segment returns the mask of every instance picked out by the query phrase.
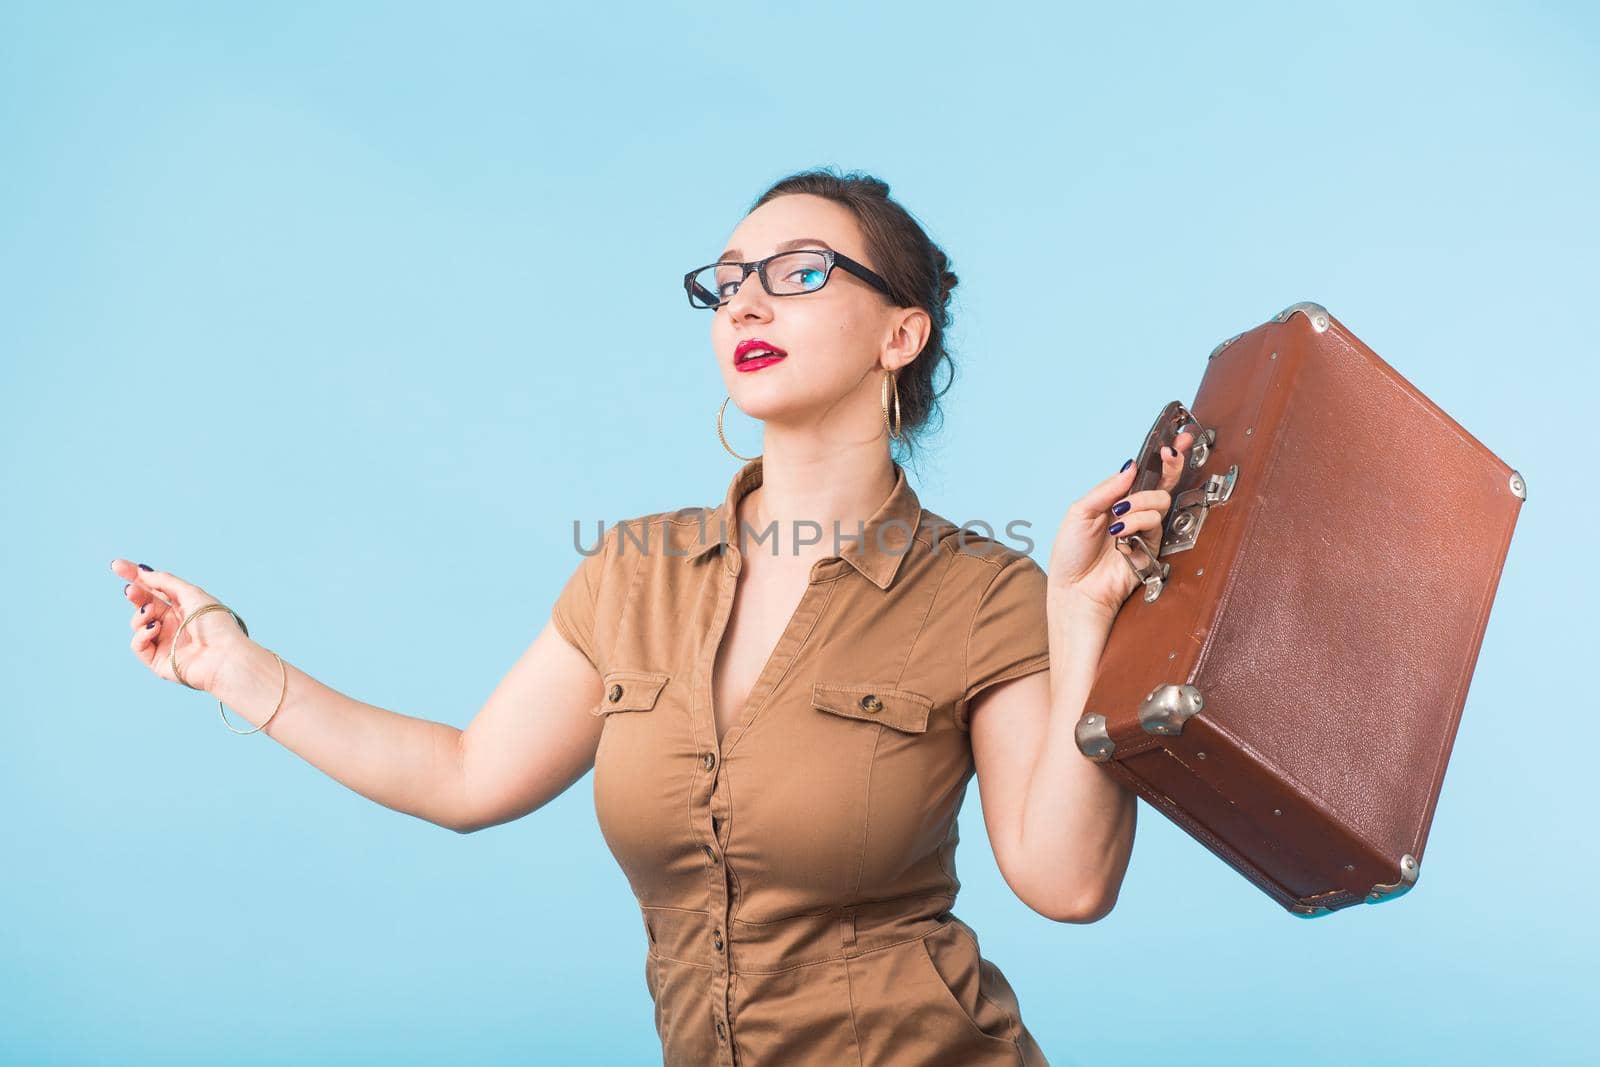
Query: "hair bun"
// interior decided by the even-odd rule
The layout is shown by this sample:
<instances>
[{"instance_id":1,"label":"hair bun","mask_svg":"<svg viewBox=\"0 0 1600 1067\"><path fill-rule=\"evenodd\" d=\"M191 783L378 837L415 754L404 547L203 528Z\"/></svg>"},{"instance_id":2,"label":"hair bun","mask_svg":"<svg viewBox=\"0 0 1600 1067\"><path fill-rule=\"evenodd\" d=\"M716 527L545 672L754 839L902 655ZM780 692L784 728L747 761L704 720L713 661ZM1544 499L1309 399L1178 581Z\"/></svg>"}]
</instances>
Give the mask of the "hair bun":
<instances>
[{"instance_id":1,"label":"hair bun","mask_svg":"<svg viewBox=\"0 0 1600 1067\"><path fill-rule=\"evenodd\" d=\"M875 196L888 199L890 194L890 187L888 183L876 177L855 172L854 180L861 188Z\"/></svg>"}]
</instances>

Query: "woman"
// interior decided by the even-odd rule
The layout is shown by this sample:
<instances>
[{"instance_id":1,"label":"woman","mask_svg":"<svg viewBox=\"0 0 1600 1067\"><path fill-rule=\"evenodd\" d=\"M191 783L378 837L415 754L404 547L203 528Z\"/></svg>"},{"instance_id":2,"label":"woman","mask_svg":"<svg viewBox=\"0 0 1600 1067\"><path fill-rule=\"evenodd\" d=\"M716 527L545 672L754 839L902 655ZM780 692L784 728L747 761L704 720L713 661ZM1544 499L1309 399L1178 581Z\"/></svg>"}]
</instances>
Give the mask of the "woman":
<instances>
[{"instance_id":1,"label":"woman","mask_svg":"<svg viewBox=\"0 0 1600 1067\"><path fill-rule=\"evenodd\" d=\"M645 976L667 1065L1046 1064L1003 974L981 955L973 929L955 917L957 814L975 772L991 845L1006 881L1028 906L1057 922L1094 922L1112 908L1132 848L1136 800L1077 752L1072 735L1114 614L1138 581L1113 541L1137 532L1154 546L1191 437L1181 435L1158 488L1131 494L1131 461L1072 504L1057 533L1048 576L1028 555L923 510L890 446L927 422L955 278L946 257L876 178L816 171L790 176L764 193L735 229L719 262L685 277L691 303L710 312L713 348L733 403L764 424L761 456L746 458L719 507L652 513L612 526L566 581L546 626L465 731L363 704L286 665L216 609L187 625L178 678L171 665L175 629L213 597L170 574L112 561L135 605L133 649L158 675L206 690L320 769L372 800L465 833L535 812L593 767L599 825L639 900L646 944Z\"/></svg>"}]
</instances>

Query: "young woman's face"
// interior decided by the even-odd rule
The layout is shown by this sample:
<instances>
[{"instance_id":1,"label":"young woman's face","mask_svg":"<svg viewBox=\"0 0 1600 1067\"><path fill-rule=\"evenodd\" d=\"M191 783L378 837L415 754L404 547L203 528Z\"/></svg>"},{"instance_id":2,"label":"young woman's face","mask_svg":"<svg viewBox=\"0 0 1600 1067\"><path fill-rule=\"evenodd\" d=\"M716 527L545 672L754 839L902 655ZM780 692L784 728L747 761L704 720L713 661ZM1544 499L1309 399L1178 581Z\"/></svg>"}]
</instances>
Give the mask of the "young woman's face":
<instances>
[{"instance_id":1,"label":"young woman's face","mask_svg":"<svg viewBox=\"0 0 1600 1067\"><path fill-rule=\"evenodd\" d=\"M835 266L824 287L814 292L780 296L768 294L753 271L727 302L713 313L712 342L729 396L742 411L764 422L834 434L851 427L870 434L876 421L881 430L881 376L884 368L898 368L916 354L926 337L926 311L894 307L890 299L840 266ZM719 260L755 261L776 253L780 244L805 238L805 247L830 247L881 273L868 253L852 211L828 199L808 194L791 194L775 198L746 215L733 232ZM741 371L736 362L739 343L755 340L786 352L783 358Z\"/></svg>"}]
</instances>

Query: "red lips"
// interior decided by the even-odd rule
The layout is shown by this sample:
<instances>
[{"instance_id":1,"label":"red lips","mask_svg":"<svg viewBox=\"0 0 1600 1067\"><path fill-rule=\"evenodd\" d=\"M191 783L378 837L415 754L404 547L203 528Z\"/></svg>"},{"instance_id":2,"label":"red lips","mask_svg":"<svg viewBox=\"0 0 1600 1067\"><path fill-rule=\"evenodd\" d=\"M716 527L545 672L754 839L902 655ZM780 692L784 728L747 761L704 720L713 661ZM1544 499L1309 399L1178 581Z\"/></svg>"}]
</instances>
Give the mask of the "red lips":
<instances>
[{"instance_id":1,"label":"red lips","mask_svg":"<svg viewBox=\"0 0 1600 1067\"><path fill-rule=\"evenodd\" d=\"M757 338L750 338L740 341L735 350L735 360L736 364L750 357L752 353L762 352L769 353L776 357L783 357L787 355L785 351L777 346Z\"/></svg>"}]
</instances>

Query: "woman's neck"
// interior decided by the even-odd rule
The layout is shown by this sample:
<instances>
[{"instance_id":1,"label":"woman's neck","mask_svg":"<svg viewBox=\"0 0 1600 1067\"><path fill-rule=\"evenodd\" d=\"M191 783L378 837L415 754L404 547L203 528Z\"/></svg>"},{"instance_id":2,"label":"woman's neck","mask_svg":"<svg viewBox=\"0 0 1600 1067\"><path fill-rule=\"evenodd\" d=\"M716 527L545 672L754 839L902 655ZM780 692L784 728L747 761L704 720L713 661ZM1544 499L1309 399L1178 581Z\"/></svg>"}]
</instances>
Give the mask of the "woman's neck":
<instances>
[{"instance_id":1,"label":"woman's neck","mask_svg":"<svg viewBox=\"0 0 1600 1067\"><path fill-rule=\"evenodd\" d=\"M800 455L767 447L762 458L762 484L744 496L739 509L747 552L810 561L837 555L888 498L896 483L895 468L880 439L856 447L846 446Z\"/></svg>"}]
</instances>

